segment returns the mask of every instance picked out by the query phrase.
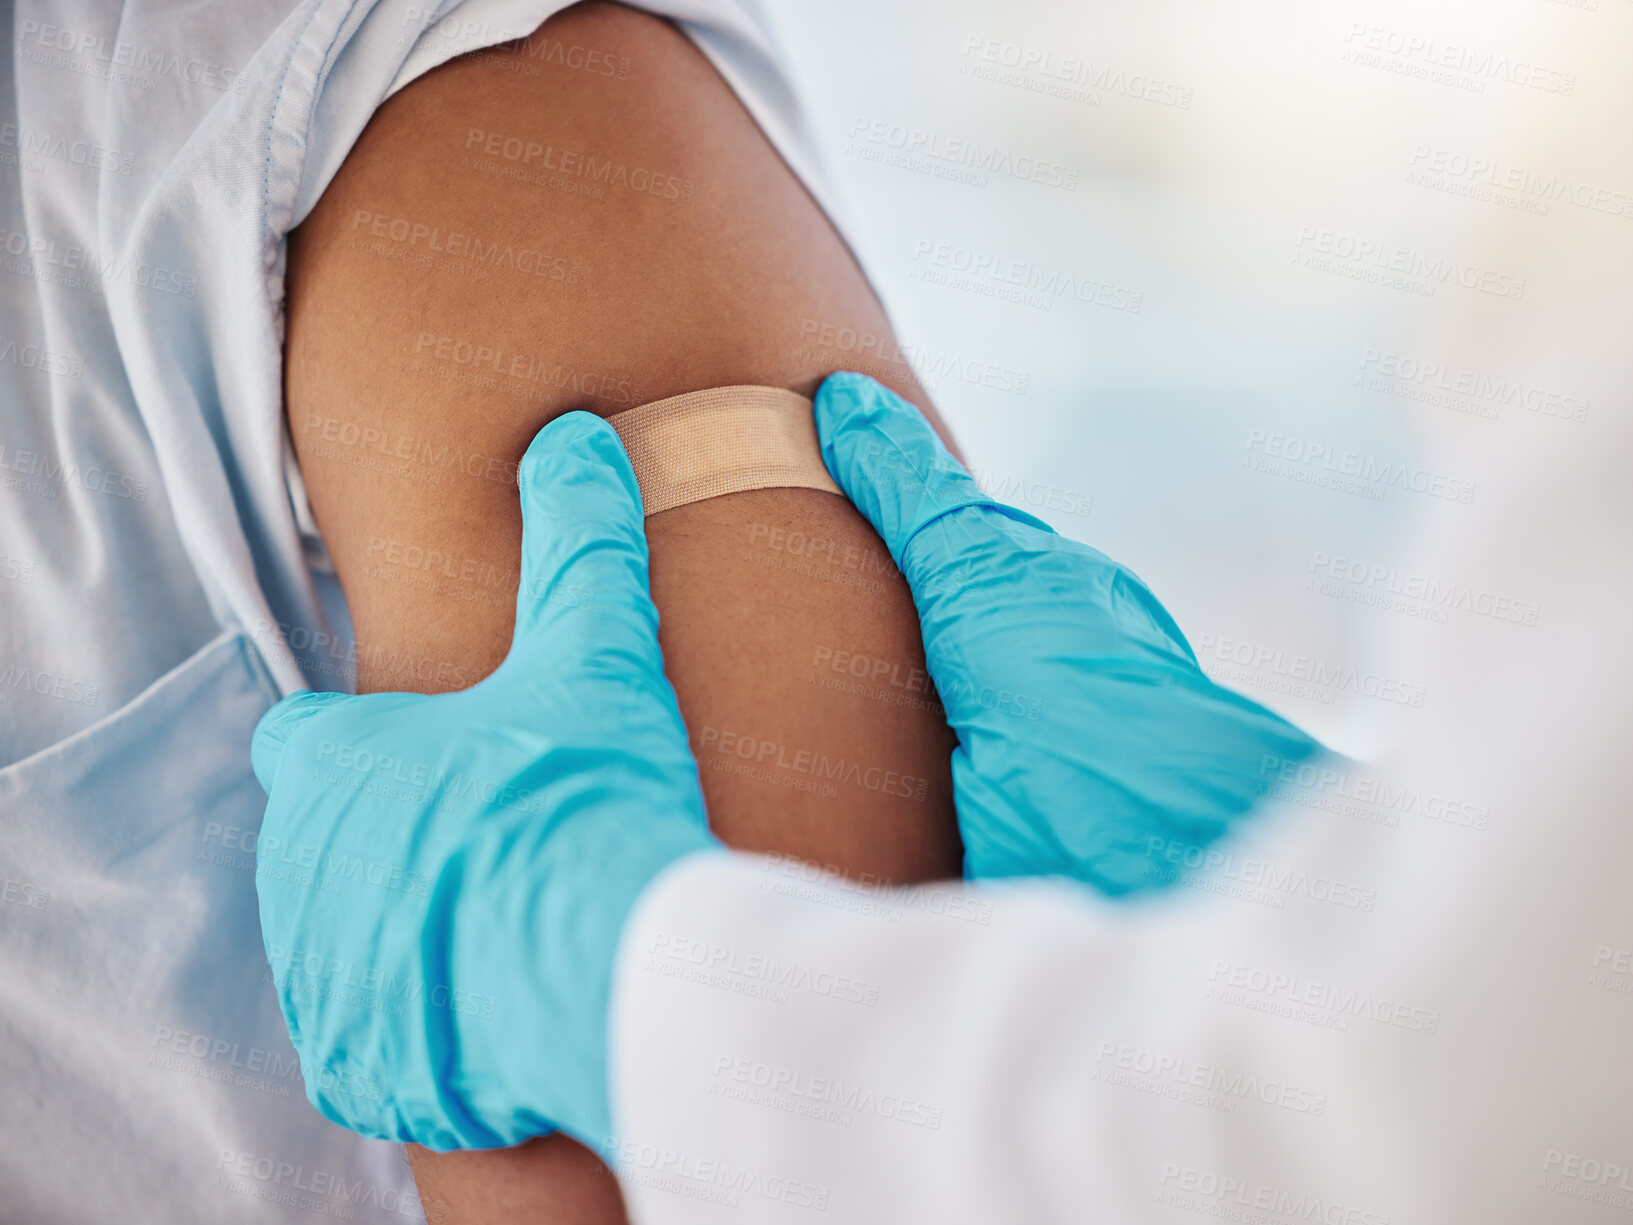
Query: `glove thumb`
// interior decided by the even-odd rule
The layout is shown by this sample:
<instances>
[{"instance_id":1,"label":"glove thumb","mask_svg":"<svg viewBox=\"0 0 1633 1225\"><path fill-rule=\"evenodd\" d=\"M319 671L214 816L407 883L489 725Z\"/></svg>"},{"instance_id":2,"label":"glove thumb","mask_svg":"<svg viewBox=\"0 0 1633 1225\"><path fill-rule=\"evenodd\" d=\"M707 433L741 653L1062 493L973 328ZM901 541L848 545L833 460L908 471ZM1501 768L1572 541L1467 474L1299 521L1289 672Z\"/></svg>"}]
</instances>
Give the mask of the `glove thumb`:
<instances>
[{"instance_id":1,"label":"glove thumb","mask_svg":"<svg viewBox=\"0 0 1633 1225\"><path fill-rule=\"evenodd\" d=\"M966 469L951 455L919 410L871 378L851 371L831 374L818 389L814 409L823 460L831 476L879 534L899 569L913 581L905 560L908 545L926 525L962 507L980 506L1051 532L1052 528L1032 516L1000 504L984 493Z\"/></svg>"},{"instance_id":2,"label":"glove thumb","mask_svg":"<svg viewBox=\"0 0 1633 1225\"><path fill-rule=\"evenodd\" d=\"M287 745L304 723L337 704L353 700L349 695L327 692L299 691L285 697L262 716L253 735L251 748L252 766L260 784L269 796Z\"/></svg>"},{"instance_id":3,"label":"glove thumb","mask_svg":"<svg viewBox=\"0 0 1633 1225\"><path fill-rule=\"evenodd\" d=\"M655 641L657 615L650 598L647 545L639 487L623 444L612 427L594 414L580 410L561 415L540 430L520 462L518 480L523 519L522 557L512 657L538 651L559 653L561 645L546 628L558 625L562 618L593 609L596 633L635 633Z\"/></svg>"}]
</instances>

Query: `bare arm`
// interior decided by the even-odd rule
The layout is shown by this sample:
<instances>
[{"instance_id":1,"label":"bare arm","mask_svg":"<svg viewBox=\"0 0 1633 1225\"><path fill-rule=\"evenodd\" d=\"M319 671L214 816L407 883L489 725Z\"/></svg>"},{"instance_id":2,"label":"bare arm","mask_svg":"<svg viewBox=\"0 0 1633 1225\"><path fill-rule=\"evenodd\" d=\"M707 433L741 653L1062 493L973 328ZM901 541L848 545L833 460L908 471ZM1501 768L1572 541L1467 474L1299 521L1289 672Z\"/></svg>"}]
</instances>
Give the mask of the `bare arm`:
<instances>
[{"instance_id":1,"label":"bare arm","mask_svg":"<svg viewBox=\"0 0 1633 1225\"><path fill-rule=\"evenodd\" d=\"M286 367L288 415L307 484L351 607L360 650L358 690L464 688L490 672L510 643L521 537L513 467L540 426L574 407L608 414L690 389L760 383L811 393L849 355L823 342L848 327L895 351L884 315L839 237L707 61L668 23L613 4L585 4L558 15L522 44L462 58L408 86L381 109L290 246ZM799 855L852 874L916 881L958 874L961 861L947 768L952 739L927 684L913 603L876 535L845 500L808 489L736 493L664 512L647 520L662 647L700 765L712 827L732 845ZM598 1160L561 1136L494 1153L412 1154L423 1200L434 1222L623 1219L616 1185ZM867 370L928 411L928 400L904 363L884 362ZM817 757L861 767L820 778L802 765Z\"/></svg>"}]
</instances>

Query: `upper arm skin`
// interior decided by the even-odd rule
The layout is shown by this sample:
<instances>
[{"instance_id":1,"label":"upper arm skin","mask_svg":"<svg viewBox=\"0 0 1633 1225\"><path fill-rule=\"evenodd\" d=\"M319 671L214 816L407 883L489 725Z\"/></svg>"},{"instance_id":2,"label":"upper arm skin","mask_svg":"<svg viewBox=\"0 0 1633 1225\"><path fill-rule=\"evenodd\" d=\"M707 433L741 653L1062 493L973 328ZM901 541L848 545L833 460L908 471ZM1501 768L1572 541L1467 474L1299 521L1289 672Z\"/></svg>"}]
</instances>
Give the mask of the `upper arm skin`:
<instances>
[{"instance_id":1,"label":"upper arm skin","mask_svg":"<svg viewBox=\"0 0 1633 1225\"><path fill-rule=\"evenodd\" d=\"M521 526L513 468L542 424L575 407L607 414L689 390L760 383L813 394L822 377L855 358L820 342L840 327L879 338L881 351L897 353L884 314L840 238L706 59L668 23L612 4L588 4L562 12L522 44L460 58L411 84L381 107L314 211L291 238L287 280L286 396L289 422L308 489L350 606L359 648L358 690L440 691L470 686L500 663L512 637ZM815 490L744 491L672 510L646 520L662 649L699 760L711 825L731 845L800 855L849 873L915 881L958 874L961 863L947 762L953 739L928 688L912 599L875 534L847 501ZM575 1145L557 1136L503 1152L413 1158L432 1222L621 1219L615 1184ZM927 399L904 362L863 368L929 412ZM819 756L842 767L825 780L811 766ZM628 65L622 76L572 65Z\"/></svg>"}]
</instances>

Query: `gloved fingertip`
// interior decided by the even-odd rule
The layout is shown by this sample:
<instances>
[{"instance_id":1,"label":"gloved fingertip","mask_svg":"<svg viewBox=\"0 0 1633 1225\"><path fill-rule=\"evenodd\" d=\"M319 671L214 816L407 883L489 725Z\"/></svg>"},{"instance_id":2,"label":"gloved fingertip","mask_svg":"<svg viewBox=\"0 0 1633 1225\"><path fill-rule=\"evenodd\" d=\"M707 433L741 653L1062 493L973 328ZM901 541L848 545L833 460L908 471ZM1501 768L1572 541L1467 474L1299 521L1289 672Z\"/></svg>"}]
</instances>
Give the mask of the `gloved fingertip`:
<instances>
[{"instance_id":1,"label":"gloved fingertip","mask_svg":"<svg viewBox=\"0 0 1633 1225\"><path fill-rule=\"evenodd\" d=\"M348 695L326 692L300 691L287 696L263 714L253 735L251 749L252 767L261 786L269 795L287 744L301 725L338 702L346 700Z\"/></svg>"},{"instance_id":2,"label":"gloved fingertip","mask_svg":"<svg viewBox=\"0 0 1633 1225\"><path fill-rule=\"evenodd\" d=\"M852 372L839 372L829 376L818 389L814 409L821 454L830 475L879 535L897 566L903 566L907 545L925 524L952 509L989 503L963 465L952 455L918 407L870 377Z\"/></svg>"},{"instance_id":3,"label":"gloved fingertip","mask_svg":"<svg viewBox=\"0 0 1633 1225\"><path fill-rule=\"evenodd\" d=\"M887 504L901 500L904 450L913 450L920 444L913 423L898 415L898 403L916 418L919 413L869 376L843 370L829 375L820 385L812 403L821 457L830 477L890 544L887 528L896 518Z\"/></svg>"},{"instance_id":4,"label":"gloved fingertip","mask_svg":"<svg viewBox=\"0 0 1633 1225\"><path fill-rule=\"evenodd\" d=\"M640 491L624 445L616 430L604 419L586 410L574 410L555 418L539 430L524 455L518 469L518 480L525 514L537 493L552 487L554 474L570 468L581 470L587 466L593 475L606 475L623 488L638 509L641 505Z\"/></svg>"},{"instance_id":5,"label":"gloved fingertip","mask_svg":"<svg viewBox=\"0 0 1633 1225\"><path fill-rule=\"evenodd\" d=\"M645 514L639 484L621 436L605 419L579 409L554 419L539 431L517 469L522 515L522 546L512 654L539 629L567 615L580 622L584 609L650 606Z\"/></svg>"},{"instance_id":6,"label":"gloved fingertip","mask_svg":"<svg viewBox=\"0 0 1633 1225\"><path fill-rule=\"evenodd\" d=\"M872 377L855 371L836 371L827 376L819 387L818 396L846 395L853 397L860 397L887 390Z\"/></svg>"},{"instance_id":7,"label":"gloved fingertip","mask_svg":"<svg viewBox=\"0 0 1633 1225\"><path fill-rule=\"evenodd\" d=\"M823 458L835 480L843 484L840 472L834 470L838 460L835 445L847 428L859 425L872 416L867 410L876 406L878 399L891 393L869 376L847 371L840 371L829 375L819 387L813 402L813 411Z\"/></svg>"}]
</instances>

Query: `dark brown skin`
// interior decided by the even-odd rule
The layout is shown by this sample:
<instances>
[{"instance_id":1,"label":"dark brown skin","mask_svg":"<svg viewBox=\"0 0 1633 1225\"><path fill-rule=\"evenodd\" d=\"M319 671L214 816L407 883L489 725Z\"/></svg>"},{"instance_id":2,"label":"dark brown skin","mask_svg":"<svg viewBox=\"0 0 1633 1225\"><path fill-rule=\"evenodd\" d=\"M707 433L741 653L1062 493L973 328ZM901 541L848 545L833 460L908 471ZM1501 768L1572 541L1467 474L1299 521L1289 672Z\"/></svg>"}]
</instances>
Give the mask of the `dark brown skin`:
<instances>
[{"instance_id":1,"label":"dark brown skin","mask_svg":"<svg viewBox=\"0 0 1633 1225\"><path fill-rule=\"evenodd\" d=\"M830 338L841 327L879 339L876 351L897 352L887 319L846 247L719 76L687 39L666 22L617 5L596 3L566 9L524 42L458 59L406 87L380 109L289 248L286 379L289 422L311 497L351 608L360 652L358 690L444 691L472 685L502 660L512 635L521 525L513 468L537 431L557 415L580 407L604 415L687 391L736 384L769 384L811 395L829 371L857 366ZM821 491L786 489L736 493L650 516L651 581L665 661L697 754L712 828L731 846L798 855L853 875L911 882L959 875L961 860L947 760L954 741L923 675L924 658L912 599L877 536L847 501ZM618 1185L594 1154L561 1135L506 1150L441 1155L409 1150L424 1205L435 1224L623 1221ZM777 766L817 754L859 765L875 783L811 785L808 773ZM903 363L862 367L924 410L940 428L923 390ZM606 162L622 168L623 186L593 176Z\"/></svg>"}]
</instances>

